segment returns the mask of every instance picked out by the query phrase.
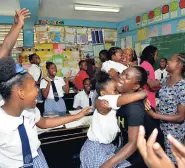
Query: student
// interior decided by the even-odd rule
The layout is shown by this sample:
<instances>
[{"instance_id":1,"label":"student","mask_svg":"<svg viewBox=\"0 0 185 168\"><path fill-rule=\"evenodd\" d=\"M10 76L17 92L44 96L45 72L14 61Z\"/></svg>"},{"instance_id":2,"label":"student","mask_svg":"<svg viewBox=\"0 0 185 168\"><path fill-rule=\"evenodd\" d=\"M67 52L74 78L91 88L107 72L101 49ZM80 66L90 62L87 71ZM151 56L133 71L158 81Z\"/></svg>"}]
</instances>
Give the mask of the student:
<instances>
[{"instance_id":1,"label":"student","mask_svg":"<svg viewBox=\"0 0 185 168\"><path fill-rule=\"evenodd\" d=\"M96 62L95 67L95 73L101 69L103 63L107 61L108 61L108 51L106 50L101 50L99 53L99 58L100 62L98 61ZM95 75L94 76L95 78Z\"/></svg>"},{"instance_id":2,"label":"student","mask_svg":"<svg viewBox=\"0 0 185 168\"><path fill-rule=\"evenodd\" d=\"M81 91L76 95L75 95L74 99L73 108L79 110L79 109L83 109L83 108L92 106L92 100L93 92L91 90L91 82L89 78L85 78L87 79L84 79L83 84L83 90Z\"/></svg>"},{"instance_id":3,"label":"student","mask_svg":"<svg viewBox=\"0 0 185 168\"><path fill-rule=\"evenodd\" d=\"M155 77L156 79L161 81L167 77L168 73L166 70L167 60L166 58L161 58L160 61L160 68L155 71Z\"/></svg>"},{"instance_id":4,"label":"student","mask_svg":"<svg viewBox=\"0 0 185 168\"><path fill-rule=\"evenodd\" d=\"M78 90L82 90L83 88L83 80L87 78L89 78L89 77L86 71L87 71L87 62L85 60L81 60L79 63L79 66L80 70L76 76L73 81L73 83Z\"/></svg>"},{"instance_id":5,"label":"student","mask_svg":"<svg viewBox=\"0 0 185 168\"><path fill-rule=\"evenodd\" d=\"M108 101L109 105L112 109L109 113L105 114L100 114L96 109L93 115L92 122L89 129L87 134L88 138L88 139L83 146L81 151L80 153L81 167L84 168L95 168L99 167L106 161L111 157L115 155L115 149L116 149L113 144L111 144L114 139L115 139L117 134L120 130L118 124L117 125L116 110L122 105L123 105L139 100L143 99L147 96L145 91L141 91L134 93L122 95L123 96L117 94L116 87L116 83L108 74L104 72L100 72L97 77L97 82L96 89L99 95L98 99ZM120 167L126 167L130 165L130 163L126 160L119 164Z\"/></svg>"},{"instance_id":6,"label":"student","mask_svg":"<svg viewBox=\"0 0 185 168\"><path fill-rule=\"evenodd\" d=\"M185 124L185 81L183 78L183 74L185 71L185 54L176 54L169 60L168 61L166 69L169 73L170 74L167 78L162 81L162 86L159 92L159 101L158 110L159 111L155 112L149 107L147 111L149 115L156 119L160 120L160 127L164 134L165 152L167 153L168 157L170 157L175 164L177 162L176 161L171 151L169 142L167 139L167 135L170 134L176 138L182 143L183 143L185 135L185 130L184 132Z\"/></svg>"},{"instance_id":7,"label":"student","mask_svg":"<svg viewBox=\"0 0 185 168\"><path fill-rule=\"evenodd\" d=\"M40 57L35 53L30 55L29 56L29 60L31 64L30 69L29 67L28 71L32 76L36 83L39 89L39 94L37 100L38 100L37 102L37 106L42 113L44 112L44 105L42 95L42 93L40 89L40 83L43 75L40 65Z\"/></svg>"},{"instance_id":8,"label":"student","mask_svg":"<svg viewBox=\"0 0 185 168\"><path fill-rule=\"evenodd\" d=\"M28 71L33 77L37 85L41 85L40 84L42 77L42 71L40 65L40 57L35 53L30 55L29 56L29 60L31 64L30 69L29 67Z\"/></svg>"},{"instance_id":9,"label":"student","mask_svg":"<svg viewBox=\"0 0 185 168\"><path fill-rule=\"evenodd\" d=\"M101 50L99 53L99 58L102 64L103 63L105 62L108 61L108 51L106 50Z\"/></svg>"},{"instance_id":10,"label":"student","mask_svg":"<svg viewBox=\"0 0 185 168\"><path fill-rule=\"evenodd\" d=\"M151 45L149 46L147 46L143 51L140 58L141 60L141 64L140 66L144 68L147 71L148 75L147 85L145 85L145 89L148 93L148 99L150 102L153 109L156 109L156 100L155 91L157 91L160 87L160 81L156 80L155 79L155 74L153 66L158 57L158 49L155 47Z\"/></svg>"},{"instance_id":11,"label":"student","mask_svg":"<svg viewBox=\"0 0 185 168\"><path fill-rule=\"evenodd\" d=\"M38 138L36 125L40 128L51 128L55 127L77 120L81 118L88 113L89 109L85 109L76 115L72 116L61 117L55 118L42 118L39 113L38 109L35 109L38 89L31 75L24 70L20 65L15 63L12 57L6 57L0 59L0 92L5 102L4 104L0 109L0 160L0 167L5 168L16 168L20 167L39 168L48 168L48 166L40 148L40 142Z\"/></svg>"},{"instance_id":12,"label":"student","mask_svg":"<svg viewBox=\"0 0 185 168\"><path fill-rule=\"evenodd\" d=\"M48 73L48 77L44 79L43 78L40 85L40 89L42 90L43 97L46 99L44 105L44 115L46 116L53 115L57 115L61 116L66 114L66 106L64 101L62 97L64 96L64 92L67 93L69 93L69 78L71 74L71 72L69 72L66 76L65 80L61 77L56 76L57 72L57 68L55 64L52 62L48 61L46 64L46 68Z\"/></svg>"},{"instance_id":13,"label":"student","mask_svg":"<svg viewBox=\"0 0 185 168\"><path fill-rule=\"evenodd\" d=\"M121 48L117 47L114 47L110 48L108 52L109 60L109 61L104 62L102 65L102 66L101 70L106 72L110 74L112 78L113 76L115 79L115 81L118 76L118 74L114 73L112 75L112 69L118 73L122 73L127 67L123 65L120 63L119 63L121 60L122 52Z\"/></svg>"}]
</instances>

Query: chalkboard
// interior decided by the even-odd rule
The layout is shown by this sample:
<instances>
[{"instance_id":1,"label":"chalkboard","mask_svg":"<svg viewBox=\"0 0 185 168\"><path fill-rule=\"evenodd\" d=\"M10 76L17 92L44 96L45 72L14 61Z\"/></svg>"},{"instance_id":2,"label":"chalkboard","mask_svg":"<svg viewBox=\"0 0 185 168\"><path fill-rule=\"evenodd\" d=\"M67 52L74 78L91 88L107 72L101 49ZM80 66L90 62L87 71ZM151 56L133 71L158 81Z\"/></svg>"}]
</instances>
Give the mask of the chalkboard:
<instances>
[{"instance_id":1,"label":"chalkboard","mask_svg":"<svg viewBox=\"0 0 185 168\"><path fill-rule=\"evenodd\" d=\"M185 52L185 33L181 33L177 34L163 36L160 36L151 38L151 40L150 44L158 48L159 56L159 57L154 66L155 69L159 68L159 62L160 58L164 57L165 58L170 59L174 54L181 53Z\"/></svg>"}]
</instances>

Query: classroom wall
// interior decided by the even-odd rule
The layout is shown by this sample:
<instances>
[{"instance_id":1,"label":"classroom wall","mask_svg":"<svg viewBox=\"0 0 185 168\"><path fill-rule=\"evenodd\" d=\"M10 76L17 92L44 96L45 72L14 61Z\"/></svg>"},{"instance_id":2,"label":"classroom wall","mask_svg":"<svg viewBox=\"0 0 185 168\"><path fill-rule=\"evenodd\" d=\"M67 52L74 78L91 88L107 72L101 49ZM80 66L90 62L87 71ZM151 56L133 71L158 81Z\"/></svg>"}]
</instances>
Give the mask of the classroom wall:
<instances>
[{"instance_id":1,"label":"classroom wall","mask_svg":"<svg viewBox=\"0 0 185 168\"><path fill-rule=\"evenodd\" d=\"M165 35L183 32L185 31L185 1L183 0L178 0L168 4L166 4L160 7L139 15L118 23L118 46L122 46L120 42L122 38L125 38L129 36L132 36L132 48L136 42L141 42L146 39L150 37L160 36ZM129 31L127 32L122 32L122 29L127 26L129 27ZM141 21L136 23L136 18L138 17L139 18L140 16ZM167 7L169 7L169 12L167 12Z\"/></svg>"}]
</instances>

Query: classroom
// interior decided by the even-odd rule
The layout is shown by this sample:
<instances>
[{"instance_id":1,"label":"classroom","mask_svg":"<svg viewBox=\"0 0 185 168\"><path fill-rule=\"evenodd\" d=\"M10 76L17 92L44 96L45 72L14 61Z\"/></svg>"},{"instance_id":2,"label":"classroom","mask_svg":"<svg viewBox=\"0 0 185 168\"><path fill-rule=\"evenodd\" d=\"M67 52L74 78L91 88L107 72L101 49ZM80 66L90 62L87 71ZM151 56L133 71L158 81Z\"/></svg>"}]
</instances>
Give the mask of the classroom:
<instances>
[{"instance_id":1,"label":"classroom","mask_svg":"<svg viewBox=\"0 0 185 168\"><path fill-rule=\"evenodd\" d=\"M185 0L129 0L101 0L97 1L83 0L16 0L1 0L0 11L0 149L0 168L106 168L185 168L185 53Z\"/></svg>"}]
</instances>

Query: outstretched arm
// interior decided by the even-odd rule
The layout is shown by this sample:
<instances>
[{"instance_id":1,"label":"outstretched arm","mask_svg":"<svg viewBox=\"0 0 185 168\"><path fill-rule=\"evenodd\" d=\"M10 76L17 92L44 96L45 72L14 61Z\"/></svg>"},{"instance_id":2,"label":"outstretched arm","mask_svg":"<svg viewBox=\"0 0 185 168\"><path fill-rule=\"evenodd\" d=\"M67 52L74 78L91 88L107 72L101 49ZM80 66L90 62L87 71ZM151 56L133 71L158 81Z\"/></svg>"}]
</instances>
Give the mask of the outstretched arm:
<instances>
[{"instance_id":1,"label":"outstretched arm","mask_svg":"<svg viewBox=\"0 0 185 168\"><path fill-rule=\"evenodd\" d=\"M39 121L36 124L38 127L43 129L48 128L52 128L62 125L75 121L80 119L89 113L89 112L91 108L89 107L87 108L83 108L85 109L81 110L81 112L75 115L72 115L60 117L53 118L41 117Z\"/></svg>"},{"instance_id":2,"label":"outstretched arm","mask_svg":"<svg viewBox=\"0 0 185 168\"><path fill-rule=\"evenodd\" d=\"M9 55L15 44L21 30L24 24L24 19L29 18L30 12L24 8L23 9L16 11L16 13L14 19L14 24L13 24L11 29L5 38L2 45L0 49L0 58L7 57Z\"/></svg>"}]
</instances>

